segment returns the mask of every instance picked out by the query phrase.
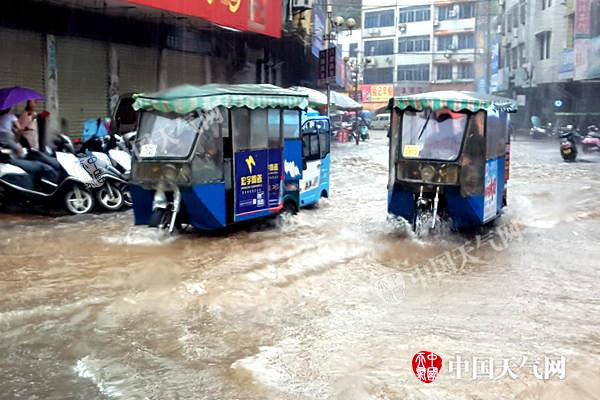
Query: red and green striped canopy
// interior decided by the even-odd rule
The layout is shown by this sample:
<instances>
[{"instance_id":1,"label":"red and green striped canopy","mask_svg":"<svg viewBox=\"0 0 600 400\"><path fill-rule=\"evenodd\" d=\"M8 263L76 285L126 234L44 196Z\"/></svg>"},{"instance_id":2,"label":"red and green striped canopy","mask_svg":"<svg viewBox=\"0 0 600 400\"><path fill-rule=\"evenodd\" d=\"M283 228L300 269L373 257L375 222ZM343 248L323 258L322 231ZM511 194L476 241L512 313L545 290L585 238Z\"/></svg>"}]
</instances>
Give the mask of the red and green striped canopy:
<instances>
[{"instance_id":1,"label":"red and green striped canopy","mask_svg":"<svg viewBox=\"0 0 600 400\"><path fill-rule=\"evenodd\" d=\"M412 109L419 111L426 109L438 110L443 109L449 109L456 112L463 111L467 111L476 112L480 110L486 111L491 110L510 112L517 112L517 104L514 100L497 96L480 94L474 92L460 91L438 91L411 95L401 96L390 99L389 106L390 109L396 108L401 110Z\"/></svg>"}]
</instances>

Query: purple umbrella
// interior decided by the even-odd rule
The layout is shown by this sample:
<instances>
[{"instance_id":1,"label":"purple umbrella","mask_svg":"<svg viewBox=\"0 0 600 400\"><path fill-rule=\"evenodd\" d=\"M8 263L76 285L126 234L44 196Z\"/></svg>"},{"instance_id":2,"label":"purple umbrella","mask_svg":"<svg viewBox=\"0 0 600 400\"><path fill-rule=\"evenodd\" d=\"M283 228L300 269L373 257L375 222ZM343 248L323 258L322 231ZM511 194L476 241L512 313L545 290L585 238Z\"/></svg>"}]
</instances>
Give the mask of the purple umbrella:
<instances>
[{"instance_id":1,"label":"purple umbrella","mask_svg":"<svg viewBox=\"0 0 600 400\"><path fill-rule=\"evenodd\" d=\"M39 93L33 90L21 87L15 86L17 87L12 87L0 89L0 110L8 109L17 104L30 100L44 100L44 97Z\"/></svg>"}]
</instances>

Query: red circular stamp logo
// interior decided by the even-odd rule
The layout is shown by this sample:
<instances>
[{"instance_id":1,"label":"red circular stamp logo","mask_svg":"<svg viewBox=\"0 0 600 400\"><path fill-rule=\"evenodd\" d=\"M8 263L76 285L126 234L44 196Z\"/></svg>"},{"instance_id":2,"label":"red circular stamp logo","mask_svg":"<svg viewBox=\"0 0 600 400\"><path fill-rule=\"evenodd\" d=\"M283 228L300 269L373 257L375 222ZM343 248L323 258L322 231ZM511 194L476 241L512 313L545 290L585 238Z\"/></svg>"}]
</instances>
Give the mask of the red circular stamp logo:
<instances>
[{"instance_id":1,"label":"red circular stamp logo","mask_svg":"<svg viewBox=\"0 0 600 400\"><path fill-rule=\"evenodd\" d=\"M437 354L427 351L420 351L415 354L412 360L412 368L415 375L421 382L428 383L432 383L437 377L442 367L442 358Z\"/></svg>"}]
</instances>

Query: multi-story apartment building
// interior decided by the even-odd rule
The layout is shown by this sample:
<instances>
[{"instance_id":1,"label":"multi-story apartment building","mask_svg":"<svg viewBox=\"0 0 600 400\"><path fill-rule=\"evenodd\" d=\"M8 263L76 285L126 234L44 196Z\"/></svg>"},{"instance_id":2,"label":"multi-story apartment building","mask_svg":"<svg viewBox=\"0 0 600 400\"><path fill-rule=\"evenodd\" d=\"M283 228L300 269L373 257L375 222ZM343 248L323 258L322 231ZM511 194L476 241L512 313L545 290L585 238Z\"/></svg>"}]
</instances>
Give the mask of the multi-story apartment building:
<instances>
[{"instance_id":1,"label":"multi-story apartment building","mask_svg":"<svg viewBox=\"0 0 600 400\"><path fill-rule=\"evenodd\" d=\"M475 63L479 61L479 53L476 48L476 1L406 0L364 0L362 14L363 30L361 51L365 57L371 60L369 67L365 69L363 79L364 84L394 84L396 94L413 93L431 90L453 89L462 90L474 90Z\"/></svg>"},{"instance_id":2,"label":"multi-story apartment building","mask_svg":"<svg viewBox=\"0 0 600 400\"><path fill-rule=\"evenodd\" d=\"M593 106L600 86L596 80L600 74L593 72L595 62L593 49L587 47L600 33L594 33L593 26L600 8L594 8L595 0L498 0L499 14L492 21L491 26L490 91L518 99L521 111L514 117L523 128L529 128L531 115L539 116L544 122L584 124L594 113Z\"/></svg>"}]
</instances>

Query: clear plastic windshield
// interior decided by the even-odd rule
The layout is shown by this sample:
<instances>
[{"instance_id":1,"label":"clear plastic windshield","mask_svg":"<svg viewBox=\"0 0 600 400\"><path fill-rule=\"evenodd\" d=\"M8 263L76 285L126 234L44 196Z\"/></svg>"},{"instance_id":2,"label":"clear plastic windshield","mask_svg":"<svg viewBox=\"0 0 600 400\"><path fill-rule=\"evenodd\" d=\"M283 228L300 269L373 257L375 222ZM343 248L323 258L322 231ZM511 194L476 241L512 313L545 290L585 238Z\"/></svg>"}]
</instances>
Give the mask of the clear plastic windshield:
<instances>
[{"instance_id":1,"label":"clear plastic windshield","mask_svg":"<svg viewBox=\"0 0 600 400\"><path fill-rule=\"evenodd\" d=\"M468 115L462 113L458 113L445 109L434 111L428 109L420 112L416 112L404 111L402 121L402 156L405 158L428 159L448 161L456 160L459 156L462 143L467 124Z\"/></svg>"},{"instance_id":2,"label":"clear plastic windshield","mask_svg":"<svg viewBox=\"0 0 600 400\"><path fill-rule=\"evenodd\" d=\"M193 148L201 122L201 118L197 113L193 113L184 118L175 114L164 114L144 112L142 116L138 132L137 149L140 158L187 158L190 154Z\"/></svg>"}]
</instances>

